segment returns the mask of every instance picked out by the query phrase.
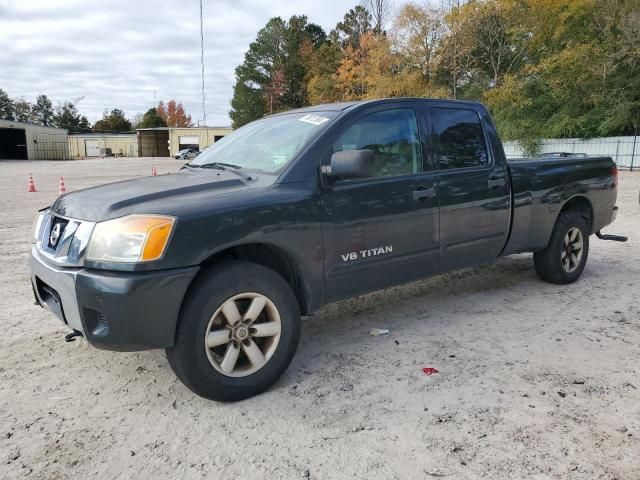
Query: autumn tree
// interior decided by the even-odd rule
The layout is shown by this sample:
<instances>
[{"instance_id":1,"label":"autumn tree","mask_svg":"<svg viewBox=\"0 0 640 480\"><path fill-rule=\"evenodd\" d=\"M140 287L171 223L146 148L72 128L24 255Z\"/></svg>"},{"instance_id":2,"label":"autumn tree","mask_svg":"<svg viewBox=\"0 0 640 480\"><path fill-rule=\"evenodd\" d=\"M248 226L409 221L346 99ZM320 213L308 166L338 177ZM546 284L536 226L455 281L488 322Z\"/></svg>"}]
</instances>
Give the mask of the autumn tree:
<instances>
[{"instance_id":1,"label":"autumn tree","mask_svg":"<svg viewBox=\"0 0 640 480\"><path fill-rule=\"evenodd\" d=\"M158 115L165 123L167 127L176 127L181 128L193 126L192 118L191 115L186 114L183 104L172 99L165 104L163 101L159 101L156 111Z\"/></svg>"},{"instance_id":2,"label":"autumn tree","mask_svg":"<svg viewBox=\"0 0 640 480\"><path fill-rule=\"evenodd\" d=\"M368 57L373 46L373 37L365 33L359 37L358 45L353 46L349 42L344 50L337 70L335 74L336 88L342 100L358 100L363 99L367 95L369 83L367 78L368 62Z\"/></svg>"},{"instance_id":3,"label":"autumn tree","mask_svg":"<svg viewBox=\"0 0 640 480\"><path fill-rule=\"evenodd\" d=\"M382 0L361 0L361 4L348 11L327 37L318 29L315 36L305 31L306 17L294 17L287 22L275 17L261 30L237 70L231 114L235 127L266 114L308 104L398 96L443 97L480 101L489 105L502 137L507 140L518 140L530 153L535 151L538 139L546 137L589 137L632 133L640 120L640 19L639 0L441 0L436 8L415 0L405 4L391 18L387 17L390 3Z\"/></svg>"},{"instance_id":4,"label":"autumn tree","mask_svg":"<svg viewBox=\"0 0 640 480\"><path fill-rule=\"evenodd\" d=\"M406 61L420 71L428 93L438 91L442 92L442 88L435 85L436 54L445 30L442 12L429 6L412 3L407 3L399 12L394 22L393 29L393 40L395 49L405 57Z\"/></svg>"},{"instance_id":5,"label":"autumn tree","mask_svg":"<svg viewBox=\"0 0 640 480\"><path fill-rule=\"evenodd\" d=\"M308 102L313 105L324 103L329 103L338 101L341 97L336 87L336 80L335 75L340 63L342 56L342 51L338 42L329 38L316 49L310 44L304 45L302 49L302 56L306 64L307 70L306 85Z\"/></svg>"},{"instance_id":6,"label":"autumn tree","mask_svg":"<svg viewBox=\"0 0 640 480\"><path fill-rule=\"evenodd\" d=\"M474 80L487 83L491 87L497 87L504 76L513 72L523 65L531 33L527 24L519 22L526 10L521 9L519 4L502 0L488 0L481 2L470 2L462 7L460 12L459 39L470 58Z\"/></svg>"},{"instance_id":7,"label":"autumn tree","mask_svg":"<svg viewBox=\"0 0 640 480\"><path fill-rule=\"evenodd\" d=\"M640 47L637 34L632 34L640 25L640 14L637 3L631 0L617 2L589 0L531 0L516 23L529 29L529 39L525 64L519 71L511 72L497 88L486 91L482 98L491 107L498 126L504 138L517 140L531 152L535 151L538 139L548 137L580 137L584 138L632 133L640 107Z\"/></svg>"},{"instance_id":8,"label":"autumn tree","mask_svg":"<svg viewBox=\"0 0 640 480\"><path fill-rule=\"evenodd\" d=\"M385 36L375 35L372 31L361 36L359 48L353 48L349 45L345 50L335 76L337 89L342 99L353 100L408 96L426 96L426 88L421 72L404 56L393 49L391 40Z\"/></svg>"}]
</instances>

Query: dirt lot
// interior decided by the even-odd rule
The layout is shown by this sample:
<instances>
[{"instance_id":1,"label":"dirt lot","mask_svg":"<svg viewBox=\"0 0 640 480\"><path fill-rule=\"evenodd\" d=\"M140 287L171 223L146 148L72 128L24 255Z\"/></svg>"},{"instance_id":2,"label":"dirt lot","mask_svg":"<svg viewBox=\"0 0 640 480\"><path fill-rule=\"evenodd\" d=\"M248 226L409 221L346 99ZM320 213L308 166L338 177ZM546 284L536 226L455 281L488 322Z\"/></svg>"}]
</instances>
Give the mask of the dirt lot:
<instances>
[{"instance_id":1,"label":"dirt lot","mask_svg":"<svg viewBox=\"0 0 640 480\"><path fill-rule=\"evenodd\" d=\"M564 287L542 283L535 275L530 254L503 259L492 266L470 269L330 306L304 321L300 349L284 377L266 394L235 404L219 404L196 397L175 379L162 352L112 353L91 348L84 340L64 344L65 328L51 315L34 305L26 267L35 210L51 203L57 195L59 175L64 175L68 190L151 173L151 159L117 159L68 162L0 162L0 269L0 320L4 334L0 338L0 478L62 478L305 478L332 479L485 478L640 479L640 208L638 204L640 173L621 173L620 215L611 232L632 236L627 244L592 240L588 265L580 282ZM180 161L156 160L159 174L177 170ZM39 193L26 193L28 171L33 173ZM368 334L371 327L390 328L390 335L373 337ZM435 367L441 372L427 377L421 368Z\"/></svg>"}]
</instances>

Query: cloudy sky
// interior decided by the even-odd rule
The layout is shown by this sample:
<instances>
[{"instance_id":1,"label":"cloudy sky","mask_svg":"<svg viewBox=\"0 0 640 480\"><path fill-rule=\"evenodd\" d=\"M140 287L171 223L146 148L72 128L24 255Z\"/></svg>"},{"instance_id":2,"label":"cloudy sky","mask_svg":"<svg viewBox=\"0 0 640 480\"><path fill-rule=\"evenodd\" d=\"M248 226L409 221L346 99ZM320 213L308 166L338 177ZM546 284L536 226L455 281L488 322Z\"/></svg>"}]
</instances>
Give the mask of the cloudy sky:
<instances>
[{"instance_id":1,"label":"cloudy sky","mask_svg":"<svg viewBox=\"0 0 640 480\"><path fill-rule=\"evenodd\" d=\"M201 99L199 9L199 0L0 0L0 86L13 98L24 97L30 101L43 92L55 103L75 99L79 109L93 122L98 119L105 108L121 107L129 117L145 111L153 105L155 89L157 100L174 98L183 103L196 122L202 118ZM259 29L273 16L289 17L293 14L304 14L328 31L358 2L353 0L204 0L205 69L207 125L229 125L228 113L234 80L234 69L243 59L244 54Z\"/></svg>"}]
</instances>

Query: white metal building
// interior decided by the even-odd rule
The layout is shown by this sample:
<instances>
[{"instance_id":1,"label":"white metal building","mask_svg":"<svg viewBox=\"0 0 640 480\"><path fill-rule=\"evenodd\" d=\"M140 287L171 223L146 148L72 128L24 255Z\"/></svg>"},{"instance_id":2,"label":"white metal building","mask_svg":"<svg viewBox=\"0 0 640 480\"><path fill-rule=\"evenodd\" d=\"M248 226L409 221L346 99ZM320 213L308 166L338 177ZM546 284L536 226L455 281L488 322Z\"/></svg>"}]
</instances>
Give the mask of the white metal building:
<instances>
[{"instance_id":1,"label":"white metal building","mask_svg":"<svg viewBox=\"0 0 640 480\"><path fill-rule=\"evenodd\" d=\"M137 130L138 140L138 154L143 157L156 156L173 156L180 150L189 148L201 151L224 137L233 131L231 127L190 127L186 128L172 127L160 127L158 128L146 128Z\"/></svg>"},{"instance_id":2,"label":"white metal building","mask_svg":"<svg viewBox=\"0 0 640 480\"><path fill-rule=\"evenodd\" d=\"M69 150L71 158L94 157L119 156L133 157L138 155L138 141L135 133L129 134L103 133L83 133L69 135Z\"/></svg>"},{"instance_id":3,"label":"white metal building","mask_svg":"<svg viewBox=\"0 0 640 480\"><path fill-rule=\"evenodd\" d=\"M192 127L188 128L169 128L169 147L170 155L173 156L180 150L190 148L201 150L211 145L232 132L231 127Z\"/></svg>"},{"instance_id":4,"label":"white metal building","mask_svg":"<svg viewBox=\"0 0 640 480\"><path fill-rule=\"evenodd\" d=\"M25 160L64 160L69 159L68 142L68 130L27 123L0 119L0 159Z\"/></svg>"}]
</instances>

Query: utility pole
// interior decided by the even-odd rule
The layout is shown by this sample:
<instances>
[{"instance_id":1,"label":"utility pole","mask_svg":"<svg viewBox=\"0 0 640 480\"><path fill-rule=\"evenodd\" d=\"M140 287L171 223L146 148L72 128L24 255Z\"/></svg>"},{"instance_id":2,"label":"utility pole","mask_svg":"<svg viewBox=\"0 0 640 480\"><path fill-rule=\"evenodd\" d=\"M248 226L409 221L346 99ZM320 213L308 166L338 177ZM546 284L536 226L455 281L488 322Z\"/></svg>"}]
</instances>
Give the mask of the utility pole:
<instances>
[{"instance_id":1,"label":"utility pole","mask_svg":"<svg viewBox=\"0 0 640 480\"><path fill-rule=\"evenodd\" d=\"M203 0L200 0L200 22L201 44L201 64L202 86L202 119L203 125L206 125L206 120L205 97L205 77L204 54L204 46L203 23Z\"/></svg>"},{"instance_id":2,"label":"utility pole","mask_svg":"<svg viewBox=\"0 0 640 480\"><path fill-rule=\"evenodd\" d=\"M635 127L634 134L634 138L632 152L630 167L630 171L633 171L634 164L634 160L636 148L637 139L638 131L638 125L640 118L640 109L638 109L636 117Z\"/></svg>"}]
</instances>

